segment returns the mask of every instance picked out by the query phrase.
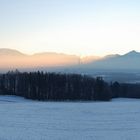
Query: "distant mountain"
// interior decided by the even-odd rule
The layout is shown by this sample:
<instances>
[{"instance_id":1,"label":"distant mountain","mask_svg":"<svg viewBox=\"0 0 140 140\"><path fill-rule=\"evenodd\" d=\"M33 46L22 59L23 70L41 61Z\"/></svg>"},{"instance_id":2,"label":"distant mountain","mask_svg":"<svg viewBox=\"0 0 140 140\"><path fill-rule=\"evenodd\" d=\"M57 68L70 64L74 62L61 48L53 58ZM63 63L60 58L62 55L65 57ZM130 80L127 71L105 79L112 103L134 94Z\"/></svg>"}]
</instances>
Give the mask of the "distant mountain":
<instances>
[{"instance_id":1,"label":"distant mountain","mask_svg":"<svg viewBox=\"0 0 140 140\"><path fill-rule=\"evenodd\" d=\"M107 59L108 57L108 59L117 57L121 56L118 54L111 54L113 55L108 55L103 58L103 59Z\"/></svg>"},{"instance_id":2,"label":"distant mountain","mask_svg":"<svg viewBox=\"0 0 140 140\"><path fill-rule=\"evenodd\" d=\"M71 65L77 65L79 62L80 61L78 56L73 55L69 55L56 53L48 53L50 52L39 53L31 55L27 55L20 52L16 50L4 48L2 49L0 49L0 70L5 69L3 70L19 69L28 68L32 69L33 68L44 67L46 68L51 67L55 67Z\"/></svg>"},{"instance_id":3,"label":"distant mountain","mask_svg":"<svg viewBox=\"0 0 140 140\"><path fill-rule=\"evenodd\" d=\"M40 64L43 68L43 66L48 67L52 67L56 66L54 67L60 66L75 65L77 65L78 64L80 60L79 60L80 58L78 56L74 55L69 55L61 53L48 52L45 52L41 53L37 53L31 56L30 57L32 62L33 62L35 61L36 65L37 63Z\"/></svg>"},{"instance_id":4,"label":"distant mountain","mask_svg":"<svg viewBox=\"0 0 140 140\"><path fill-rule=\"evenodd\" d=\"M10 56L22 56L26 55L16 50L5 48L1 48L0 51L0 56L7 56L5 57Z\"/></svg>"},{"instance_id":5,"label":"distant mountain","mask_svg":"<svg viewBox=\"0 0 140 140\"><path fill-rule=\"evenodd\" d=\"M85 66L82 67L86 67L94 69L101 69L116 70L116 71L119 70L137 70L139 69L140 71L140 53L135 51L130 51L132 52L129 52L123 55L110 55L105 57L101 59L90 63L85 65Z\"/></svg>"},{"instance_id":6,"label":"distant mountain","mask_svg":"<svg viewBox=\"0 0 140 140\"><path fill-rule=\"evenodd\" d=\"M128 70L140 70L140 53L135 51L128 52L127 54L121 55L116 54L114 55L108 55L104 57L92 56L83 57L81 58L75 55L69 55L61 53L48 52L38 53L31 55L24 54L16 50L8 49L2 48L4 49L0 49L0 71L4 71L16 69L23 70L21 69L28 70L50 70L48 69L54 70L52 71L58 70L62 72L67 72L86 73L91 73L94 71L100 71L98 70L105 71L116 71L121 70L119 71Z\"/></svg>"},{"instance_id":7,"label":"distant mountain","mask_svg":"<svg viewBox=\"0 0 140 140\"><path fill-rule=\"evenodd\" d=\"M126 57L132 57L130 58L135 57L140 57L140 52L138 52L134 50L132 51L131 51L124 55Z\"/></svg>"}]
</instances>

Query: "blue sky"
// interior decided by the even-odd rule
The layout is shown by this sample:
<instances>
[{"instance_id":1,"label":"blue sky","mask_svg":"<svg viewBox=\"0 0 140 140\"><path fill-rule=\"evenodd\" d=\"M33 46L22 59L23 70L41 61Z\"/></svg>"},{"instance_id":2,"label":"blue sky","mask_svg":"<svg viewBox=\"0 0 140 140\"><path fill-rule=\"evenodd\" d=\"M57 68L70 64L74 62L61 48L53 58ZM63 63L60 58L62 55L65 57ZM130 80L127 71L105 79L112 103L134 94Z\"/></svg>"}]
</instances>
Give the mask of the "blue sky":
<instances>
[{"instance_id":1,"label":"blue sky","mask_svg":"<svg viewBox=\"0 0 140 140\"><path fill-rule=\"evenodd\" d=\"M70 54L85 55L104 55L112 53L124 53L131 50L135 50L140 51L140 7L140 1L136 0L82 0L0 0L0 48L10 48L17 49L23 52L31 54L37 52L50 51L57 52L61 52Z\"/></svg>"}]
</instances>

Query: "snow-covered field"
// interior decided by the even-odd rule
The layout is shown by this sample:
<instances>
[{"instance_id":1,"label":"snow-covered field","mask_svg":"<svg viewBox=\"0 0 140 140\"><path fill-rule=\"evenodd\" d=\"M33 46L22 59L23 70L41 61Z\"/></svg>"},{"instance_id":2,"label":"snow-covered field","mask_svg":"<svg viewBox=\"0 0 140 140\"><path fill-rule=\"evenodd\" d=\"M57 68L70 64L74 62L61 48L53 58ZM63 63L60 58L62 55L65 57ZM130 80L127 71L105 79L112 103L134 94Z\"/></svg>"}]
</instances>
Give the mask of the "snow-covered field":
<instances>
[{"instance_id":1,"label":"snow-covered field","mask_svg":"<svg viewBox=\"0 0 140 140\"><path fill-rule=\"evenodd\" d=\"M111 102L74 102L40 102L28 100L18 97L12 96L0 96L0 140L140 140L140 100L130 99L124 99L114 100Z\"/></svg>"}]
</instances>

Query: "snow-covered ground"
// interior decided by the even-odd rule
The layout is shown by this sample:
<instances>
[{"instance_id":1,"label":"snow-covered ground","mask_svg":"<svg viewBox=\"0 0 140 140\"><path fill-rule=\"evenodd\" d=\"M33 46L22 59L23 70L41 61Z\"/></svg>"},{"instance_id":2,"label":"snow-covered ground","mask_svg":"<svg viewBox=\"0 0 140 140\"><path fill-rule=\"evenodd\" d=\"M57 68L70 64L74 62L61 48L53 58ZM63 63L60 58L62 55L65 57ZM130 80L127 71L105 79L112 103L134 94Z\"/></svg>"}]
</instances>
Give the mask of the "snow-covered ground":
<instances>
[{"instance_id":1,"label":"snow-covered ground","mask_svg":"<svg viewBox=\"0 0 140 140\"><path fill-rule=\"evenodd\" d=\"M0 140L140 140L140 100L130 99L116 99L111 102L65 102L41 102L26 100L20 97L12 96L0 96Z\"/></svg>"}]
</instances>

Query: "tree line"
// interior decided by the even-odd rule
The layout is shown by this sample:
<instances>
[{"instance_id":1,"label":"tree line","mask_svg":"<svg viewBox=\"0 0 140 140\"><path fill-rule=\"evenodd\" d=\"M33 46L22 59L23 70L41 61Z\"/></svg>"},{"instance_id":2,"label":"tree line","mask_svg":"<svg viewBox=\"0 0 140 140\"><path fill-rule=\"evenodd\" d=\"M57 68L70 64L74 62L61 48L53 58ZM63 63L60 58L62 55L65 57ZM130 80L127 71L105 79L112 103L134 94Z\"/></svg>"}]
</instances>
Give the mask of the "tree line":
<instances>
[{"instance_id":1,"label":"tree line","mask_svg":"<svg viewBox=\"0 0 140 140\"><path fill-rule=\"evenodd\" d=\"M123 97L127 97L140 98L140 85L136 84L121 84L117 82L112 83L110 84L106 82L100 77L94 78L89 76L77 74L68 74L41 72L26 72L22 73L17 71L14 72L12 71L5 74L1 74L0 77L0 94L3 95L15 95L24 97L29 99L47 101L67 101L65 100L74 101L78 100L89 101L108 101L112 99L112 98Z\"/></svg>"}]
</instances>

